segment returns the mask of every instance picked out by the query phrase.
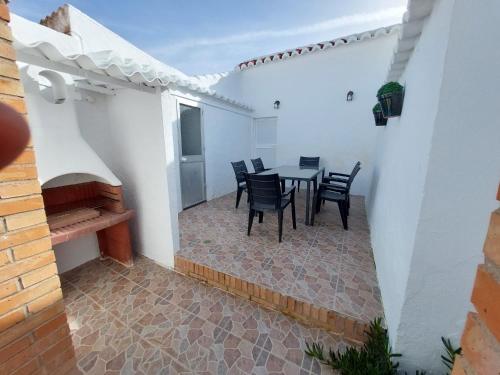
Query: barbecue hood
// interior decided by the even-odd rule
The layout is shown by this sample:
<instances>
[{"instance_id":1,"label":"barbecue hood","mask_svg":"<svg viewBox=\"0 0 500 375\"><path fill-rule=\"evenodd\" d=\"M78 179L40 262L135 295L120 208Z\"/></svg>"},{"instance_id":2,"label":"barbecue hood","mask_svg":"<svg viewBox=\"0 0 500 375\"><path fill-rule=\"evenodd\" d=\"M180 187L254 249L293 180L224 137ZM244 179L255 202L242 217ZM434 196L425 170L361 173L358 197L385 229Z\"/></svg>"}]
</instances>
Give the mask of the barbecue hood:
<instances>
[{"instance_id":1,"label":"barbecue hood","mask_svg":"<svg viewBox=\"0 0 500 375\"><path fill-rule=\"evenodd\" d=\"M66 74L44 69L33 65L28 65L21 68L21 77L25 90L25 96L33 142L36 146L36 152L39 181L42 185L55 178L67 175L79 176L117 186L121 185L120 181L111 171L84 139L81 134L74 102L79 95L75 90L74 82L71 76Z\"/></svg>"}]
</instances>

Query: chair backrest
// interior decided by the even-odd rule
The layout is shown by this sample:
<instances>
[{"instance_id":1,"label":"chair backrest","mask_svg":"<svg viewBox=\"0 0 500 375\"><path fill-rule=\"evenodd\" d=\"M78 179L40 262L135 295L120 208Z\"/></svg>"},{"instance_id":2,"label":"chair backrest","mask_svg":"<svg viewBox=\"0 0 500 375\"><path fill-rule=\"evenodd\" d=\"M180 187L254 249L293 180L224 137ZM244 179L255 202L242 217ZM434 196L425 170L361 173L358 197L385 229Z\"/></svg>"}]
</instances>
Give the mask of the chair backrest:
<instances>
[{"instance_id":1,"label":"chair backrest","mask_svg":"<svg viewBox=\"0 0 500 375\"><path fill-rule=\"evenodd\" d=\"M355 165L350 175L346 184L347 189L349 192L352 183L355 177L361 168L361 163L358 161Z\"/></svg>"},{"instance_id":2,"label":"chair backrest","mask_svg":"<svg viewBox=\"0 0 500 375\"><path fill-rule=\"evenodd\" d=\"M255 173L259 173L264 171L265 169L261 158L257 158L255 159L251 159L251 161L253 165Z\"/></svg>"},{"instance_id":3,"label":"chair backrest","mask_svg":"<svg viewBox=\"0 0 500 375\"><path fill-rule=\"evenodd\" d=\"M277 174L262 175L245 173L247 188L250 200L250 208L255 210L270 209L274 210L281 206L281 195L282 197L279 175Z\"/></svg>"},{"instance_id":4,"label":"chair backrest","mask_svg":"<svg viewBox=\"0 0 500 375\"><path fill-rule=\"evenodd\" d=\"M357 168L359 172L359 170L361 165L361 163L362 162L358 161L353 168L351 172L351 176L354 172L355 174L355 172Z\"/></svg>"},{"instance_id":5,"label":"chair backrest","mask_svg":"<svg viewBox=\"0 0 500 375\"><path fill-rule=\"evenodd\" d=\"M243 160L235 162L231 162L235 175L237 183L239 184L240 183L245 182L245 173L248 173L248 170L244 161L245 160Z\"/></svg>"},{"instance_id":6,"label":"chair backrest","mask_svg":"<svg viewBox=\"0 0 500 375\"><path fill-rule=\"evenodd\" d=\"M318 168L319 166L320 157L308 157L300 156L299 162L299 166L301 167L312 168Z\"/></svg>"}]
</instances>

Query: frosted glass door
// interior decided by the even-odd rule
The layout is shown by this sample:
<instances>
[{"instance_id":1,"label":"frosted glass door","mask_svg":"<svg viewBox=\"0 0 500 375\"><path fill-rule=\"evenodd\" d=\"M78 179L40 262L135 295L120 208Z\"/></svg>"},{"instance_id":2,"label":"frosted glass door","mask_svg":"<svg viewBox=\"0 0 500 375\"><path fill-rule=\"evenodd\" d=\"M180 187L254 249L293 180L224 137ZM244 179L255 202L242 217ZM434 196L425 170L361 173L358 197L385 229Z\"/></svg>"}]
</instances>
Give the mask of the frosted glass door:
<instances>
[{"instance_id":1,"label":"frosted glass door","mask_svg":"<svg viewBox=\"0 0 500 375\"><path fill-rule=\"evenodd\" d=\"M206 201L205 182L205 163L203 147L203 137L201 116L201 112L200 108L180 104L180 152L181 156L180 161L181 188L182 204L183 208L187 208L201 202Z\"/></svg>"}]
</instances>

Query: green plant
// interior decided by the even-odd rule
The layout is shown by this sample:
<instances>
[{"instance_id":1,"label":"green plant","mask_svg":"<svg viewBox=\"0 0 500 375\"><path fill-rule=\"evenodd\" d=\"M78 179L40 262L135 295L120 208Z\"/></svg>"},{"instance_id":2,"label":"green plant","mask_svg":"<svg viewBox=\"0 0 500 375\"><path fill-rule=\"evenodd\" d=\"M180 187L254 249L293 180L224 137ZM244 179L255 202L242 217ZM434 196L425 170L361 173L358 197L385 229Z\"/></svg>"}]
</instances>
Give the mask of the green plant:
<instances>
[{"instance_id":1,"label":"green plant","mask_svg":"<svg viewBox=\"0 0 500 375\"><path fill-rule=\"evenodd\" d=\"M318 343L306 344L306 354L317 359L335 370L339 370L341 375L392 375L396 373L399 363L393 363L393 358L401 356L400 354L393 353L388 340L387 330L383 327L381 318L376 318L370 323L369 330L364 332L368 336L366 343L361 347L349 347L344 352L329 350L328 356L325 355L323 346Z\"/></svg>"},{"instance_id":2,"label":"green plant","mask_svg":"<svg viewBox=\"0 0 500 375\"><path fill-rule=\"evenodd\" d=\"M377 93L377 97L381 97L383 95L395 93L403 92L404 88L404 87L397 82L392 81L385 84L381 87L380 88Z\"/></svg>"},{"instance_id":3,"label":"green plant","mask_svg":"<svg viewBox=\"0 0 500 375\"><path fill-rule=\"evenodd\" d=\"M377 103L373 108L372 111L375 113L382 112L382 108L380 104L381 103Z\"/></svg>"},{"instance_id":4,"label":"green plant","mask_svg":"<svg viewBox=\"0 0 500 375\"><path fill-rule=\"evenodd\" d=\"M442 342L445 350L445 354L441 356L442 363L450 370L452 370L453 366L456 356L461 354L462 349L459 347L460 348L455 348L452 343L450 339L446 339L443 337L441 337Z\"/></svg>"}]
</instances>

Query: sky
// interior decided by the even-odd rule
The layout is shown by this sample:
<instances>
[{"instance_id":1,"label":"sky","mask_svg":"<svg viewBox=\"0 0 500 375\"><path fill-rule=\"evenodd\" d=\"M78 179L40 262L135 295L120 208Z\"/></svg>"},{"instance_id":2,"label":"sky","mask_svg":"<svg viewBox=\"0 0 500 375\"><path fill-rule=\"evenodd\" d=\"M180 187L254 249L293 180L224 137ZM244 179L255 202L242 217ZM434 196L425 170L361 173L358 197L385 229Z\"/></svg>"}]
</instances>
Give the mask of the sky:
<instances>
[{"instance_id":1,"label":"sky","mask_svg":"<svg viewBox=\"0 0 500 375\"><path fill-rule=\"evenodd\" d=\"M139 1L109 0L73 0L69 3L156 58L188 74L205 74L232 70L237 64L251 58L330 39L401 22L407 0L215 0L143 0ZM13 0L9 5L12 12L37 22L63 4L65 0Z\"/></svg>"}]
</instances>

